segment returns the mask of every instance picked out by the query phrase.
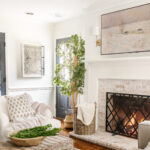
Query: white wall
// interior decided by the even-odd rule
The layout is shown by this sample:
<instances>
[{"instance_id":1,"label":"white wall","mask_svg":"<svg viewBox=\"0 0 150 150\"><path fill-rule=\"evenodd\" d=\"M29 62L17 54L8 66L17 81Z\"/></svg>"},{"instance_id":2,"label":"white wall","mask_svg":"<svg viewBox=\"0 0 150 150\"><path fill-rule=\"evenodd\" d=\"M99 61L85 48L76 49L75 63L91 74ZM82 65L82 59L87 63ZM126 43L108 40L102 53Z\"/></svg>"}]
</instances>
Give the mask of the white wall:
<instances>
[{"instance_id":1,"label":"white wall","mask_svg":"<svg viewBox=\"0 0 150 150\"><path fill-rule=\"evenodd\" d=\"M0 32L4 32L6 35L6 54L7 76L7 94L14 95L19 94L24 92L28 92L32 95L33 99L48 104L52 104L52 94L53 89L52 85L53 65L53 24L24 21L19 20L11 18L6 18L0 17ZM45 75L41 78L22 78L22 70L21 59L21 44L25 42L26 43L41 44L46 47L45 48Z\"/></svg>"},{"instance_id":2,"label":"white wall","mask_svg":"<svg viewBox=\"0 0 150 150\"><path fill-rule=\"evenodd\" d=\"M150 62L150 53L128 54L117 55L105 56L101 56L100 53L100 47L96 47L95 43L96 39L96 37L91 34L91 29L96 26L100 26L101 22L100 18L101 14L107 13L127 8L131 8L131 7L140 5L145 4L150 2L150 0L136 0L130 1L132 0L125 0L127 1L122 1L122 3L115 3L111 6L109 5L102 10L97 10L86 15L72 19L59 23L58 22L55 26L55 32L54 34L55 40L61 38L68 37L71 35L76 33L82 36L85 40L86 44L85 49L86 47L86 52L85 56L86 58L87 72L86 81L85 94L85 98L83 99L90 101L96 101L98 100L97 95L98 97L98 78L109 78L130 79L150 79L150 68L149 70Z\"/></svg>"}]
</instances>

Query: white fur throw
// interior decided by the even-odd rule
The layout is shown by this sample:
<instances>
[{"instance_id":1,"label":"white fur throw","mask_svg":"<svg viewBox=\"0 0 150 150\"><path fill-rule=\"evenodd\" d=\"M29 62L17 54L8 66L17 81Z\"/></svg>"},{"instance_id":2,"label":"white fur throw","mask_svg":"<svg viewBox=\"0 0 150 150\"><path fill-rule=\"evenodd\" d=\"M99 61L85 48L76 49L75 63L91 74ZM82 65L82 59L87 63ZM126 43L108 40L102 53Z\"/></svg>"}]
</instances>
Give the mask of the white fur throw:
<instances>
[{"instance_id":1,"label":"white fur throw","mask_svg":"<svg viewBox=\"0 0 150 150\"><path fill-rule=\"evenodd\" d=\"M77 119L81 120L84 125L90 125L94 117L95 111L95 103L82 103L84 104L79 104L78 106Z\"/></svg>"}]
</instances>

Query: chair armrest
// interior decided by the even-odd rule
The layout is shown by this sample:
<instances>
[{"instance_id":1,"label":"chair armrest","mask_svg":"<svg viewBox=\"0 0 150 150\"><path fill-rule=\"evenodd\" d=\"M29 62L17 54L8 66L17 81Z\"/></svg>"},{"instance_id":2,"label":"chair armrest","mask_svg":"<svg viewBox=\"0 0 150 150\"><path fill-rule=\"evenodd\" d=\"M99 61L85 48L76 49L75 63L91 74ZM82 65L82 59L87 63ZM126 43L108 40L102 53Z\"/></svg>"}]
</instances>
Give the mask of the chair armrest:
<instances>
[{"instance_id":1,"label":"chair armrest","mask_svg":"<svg viewBox=\"0 0 150 150\"><path fill-rule=\"evenodd\" d=\"M10 122L9 121L9 117L7 116L8 115L2 112L0 114L0 141L3 141L5 138L5 132L7 128L8 127Z\"/></svg>"},{"instance_id":2,"label":"chair armrest","mask_svg":"<svg viewBox=\"0 0 150 150\"><path fill-rule=\"evenodd\" d=\"M150 121L149 120L145 120L147 121L144 121L139 124L138 133L138 147L142 149L144 149L150 141Z\"/></svg>"},{"instance_id":3,"label":"chair armrest","mask_svg":"<svg viewBox=\"0 0 150 150\"><path fill-rule=\"evenodd\" d=\"M4 128L8 125L10 121L9 122L9 117L7 116L8 115L2 112L0 114L0 131L3 127Z\"/></svg>"}]
</instances>

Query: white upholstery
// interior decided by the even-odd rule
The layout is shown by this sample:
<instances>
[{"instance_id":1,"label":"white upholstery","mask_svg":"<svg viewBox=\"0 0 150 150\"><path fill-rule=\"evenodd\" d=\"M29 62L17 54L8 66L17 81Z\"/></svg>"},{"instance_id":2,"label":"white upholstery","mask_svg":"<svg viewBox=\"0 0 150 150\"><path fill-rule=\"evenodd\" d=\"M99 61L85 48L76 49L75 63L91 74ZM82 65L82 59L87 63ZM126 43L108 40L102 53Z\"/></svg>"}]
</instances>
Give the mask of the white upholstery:
<instances>
[{"instance_id":1,"label":"white upholstery","mask_svg":"<svg viewBox=\"0 0 150 150\"><path fill-rule=\"evenodd\" d=\"M49 122L50 122L51 125L52 123L52 127L55 128L60 128L61 126L61 122L58 120L52 118Z\"/></svg>"},{"instance_id":2,"label":"white upholstery","mask_svg":"<svg viewBox=\"0 0 150 150\"><path fill-rule=\"evenodd\" d=\"M5 135L5 129L8 127L9 123L8 111L7 106L7 101L4 96L0 96L0 141L4 141L5 139L6 138L2 135Z\"/></svg>"},{"instance_id":3,"label":"white upholstery","mask_svg":"<svg viewBox=\"0 0 150 150\"><path fill-rule=\"evenodd\" d=\"M138 131L139 129L138 134L138 147L142 149L143 149L147 146L150 141L150 121L143 121L143 122L139 124L139 128Z\"/></svg>"},{"instance_id":4,"label":"white upholstery","mask_svg":"<svg viewBox=\"0 0 150 150\"><path fill-rule=\"evenodd\" d=\"M2 112L6 114L7 115L8 115L7 102L7 101L4 96L0 96L0 114Z\"/></svg>"},{"instance_id":5,"label":"white upholstery","mask_svg":"<svg viewBox=\"0 0 150 150\"><path fill-rule=\"evenodd\" d=\"M6 136L4 135L8 134L6 132L7 127L8 128L10 121L9 123L9 119L8 116L4 113L0 113L0 141L5 141L6 140Z\"/></svg>"},{"instance_id":6,"label":"white upholstery","mask_svg":"<svg viewBox=\"0 0 150 150\"><path fill-rule=\"evenodd\" d=\"M0 141L4 141L8 140L7 136L10 131L12 131L12 128L10 128L12 124L12 122L10 122L8 112L7 104L7 100L4 98L6 97L0 96ZM50 108L49 110L47 109L43 111L46 111L39 115L43 115L46 119L49 124L52 124L53 128L60 128L61 126L61 122L58 120L52 118ZM36 117L40 114L36 114L38 115L34 117ZM43 124L44 126L44 123Z\"/></svg>"}]
</instances>

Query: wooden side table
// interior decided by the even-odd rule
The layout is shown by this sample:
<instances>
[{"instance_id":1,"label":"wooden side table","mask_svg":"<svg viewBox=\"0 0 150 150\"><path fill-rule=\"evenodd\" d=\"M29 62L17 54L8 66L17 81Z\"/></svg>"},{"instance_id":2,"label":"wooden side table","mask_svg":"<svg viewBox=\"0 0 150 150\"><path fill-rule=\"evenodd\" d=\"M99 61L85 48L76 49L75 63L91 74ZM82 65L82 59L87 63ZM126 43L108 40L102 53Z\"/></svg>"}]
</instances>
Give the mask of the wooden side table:
<instances>
[{"instance_id":1,"label":"wooden side table","mask_svg":"<svg viewBox=\"0 0 150 150\"><path fill-rule=\"evenodd\" d=\"M72 150L73 148L73 140L70 138L60 135L56 136L50 136L45 138L43 142L39 145L38 146L26 147L19 147L13 144L9 141L5 143L2 143L1 141L0 146L0 150Z\"/></svg>"}]
</instances>

